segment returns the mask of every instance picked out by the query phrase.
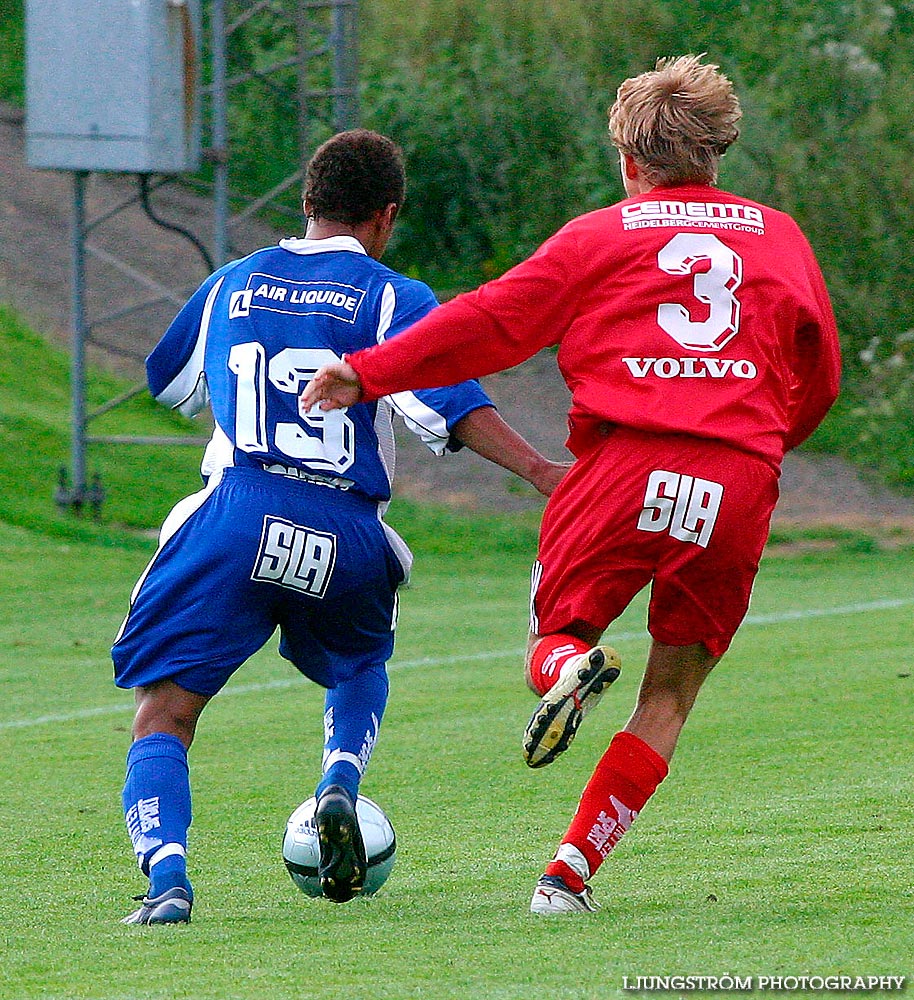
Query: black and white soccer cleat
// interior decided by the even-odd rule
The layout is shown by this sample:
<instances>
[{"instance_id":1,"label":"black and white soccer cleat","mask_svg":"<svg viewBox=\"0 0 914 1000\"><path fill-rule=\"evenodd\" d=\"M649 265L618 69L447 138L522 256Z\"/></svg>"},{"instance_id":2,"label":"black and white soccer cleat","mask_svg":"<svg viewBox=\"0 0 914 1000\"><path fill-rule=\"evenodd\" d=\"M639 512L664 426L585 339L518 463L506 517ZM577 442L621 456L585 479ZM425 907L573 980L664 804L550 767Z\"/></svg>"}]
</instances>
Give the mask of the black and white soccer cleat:
<instances>
[{"instance_id":1,"label":"black and white soccer cleat","mask_svg":"<svg viewBox=\"0 0 914 1000\"><path fill-rule=\"evenodd\" d=\"M585 715L596 706L605 691L618 677L621 671L621 659L615 650L607 646L596 646L587 652L566 661L554 686L542 697L527 726L523 740L524 759L531 768L546 766L567 749Z\"/></svg>"},{"instance_id":2,"label":"black and white soccer cleat","mask_svg":"<svg viewBox=\"0 0 914 1000\"><path fill-rule=\"evenodd\" d=\"M585 885L582 893L575 893L560 877L544 875L539 880L535 888L530 906L530 912L545 915L552 915L576 912L594 912L600 907L593 899L590 887Z\"/></svg>"},{"instance_id":3,"label":"black and white soccer cleat","mask_svg":"<svg viewBox=\"0 0 914 1000\"><path fill-rule=\"evenodd\" d=\"M315 815L320 855L318 867L318 875L323 895L334 902L347 902L362 891L368 866L366 853L354 803L347 791L340 785L329 785L318 798Z\"/></svg>"}]
</instances>

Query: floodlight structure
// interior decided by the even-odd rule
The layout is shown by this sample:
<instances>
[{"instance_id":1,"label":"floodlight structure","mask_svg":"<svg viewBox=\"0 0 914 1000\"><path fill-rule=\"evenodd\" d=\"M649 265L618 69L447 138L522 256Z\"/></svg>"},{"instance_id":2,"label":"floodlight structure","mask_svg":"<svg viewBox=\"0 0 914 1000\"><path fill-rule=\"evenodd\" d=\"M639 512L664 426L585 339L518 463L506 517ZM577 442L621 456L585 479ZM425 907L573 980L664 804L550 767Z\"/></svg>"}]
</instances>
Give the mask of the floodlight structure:
<instances>
[{"instance_id":1,"label":"floodlight structure","mask_svg":"<svg viewBox=\"0 0 914 1000\"><path fill-rule=\"evenodd\" d=\"M54 493L56 503L71 510L100 509L105 490L97 474L88 480L86 444L200 444L197 437L144 437L87 434L90 422L146 390L141 384L87 413L85 355L87 343L125 354L95 337L96 330L152 304L183 305L188 289L169 289L144 263L141 269L88 241L98 226L138 201L151 220L191 240L210 270L231 258L233 225L266 209L290 212L291 190L300 184L310 151L326 134L357 125L357 0L37 0L26 0L26 157L31 167L71 172L73 180L72 245L71 467L61 470ZM274 102L293 125L298 149L292 171L263 193L243 187L235 173L229 124L231 102L249 99ZM213 227L209 248L191 232L157 217L148 200L152 191L181 177L211 191ZM86 256L100 261L152 296L144 302L89 320L86 314ZM87 220L86 182L95 171L136 175L139 193ZM263 37L271 42L270 60L264 58Z\"/></svg>"}]
</instances>

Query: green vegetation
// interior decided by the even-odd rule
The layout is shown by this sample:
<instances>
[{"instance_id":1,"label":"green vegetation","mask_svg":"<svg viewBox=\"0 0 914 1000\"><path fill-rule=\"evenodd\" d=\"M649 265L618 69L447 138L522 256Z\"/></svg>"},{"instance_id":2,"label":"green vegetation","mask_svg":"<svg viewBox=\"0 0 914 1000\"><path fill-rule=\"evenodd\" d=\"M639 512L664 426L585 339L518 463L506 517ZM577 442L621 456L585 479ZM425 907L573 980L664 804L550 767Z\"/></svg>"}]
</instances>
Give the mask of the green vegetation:
<instances>
[{"instance_id":1,"label":"green vegetation","mask_svg":"<svg viewBox=\"0 0 914 1000\"><path fill-rule=\"evenodd\" d=\"M24 102L24 33L23 4L22 0L0 0L0 101L9 101L20 106Z\"/></svg>"},{"instance_id":2,"label":"green vegetation","mask_svg":"<svg viewBox=\"0 0 914 1000\"><path fill-rule=\"evenodd\" d=\"M108 496L104 506L104 523L98 525L88 516L78 520L56 508L52 500L61 466L69 465L70 434L68 357L62 351L50 347L7 308L0 306L0 521L69 537L114 539L122 536L107 529L116 524L140 530L157 526L175 501L201 484L199 479L200 447L161 448L91 444L88 449L88 475L99 474ZM144 394L119 407L115 416L103 416L91 423L90 432L136 435L208 435L212 429L171 414ZM112 376L92 371L87 382L87 400L90 411L123 392L126 383Z\"/></svg>"}]
</instances>

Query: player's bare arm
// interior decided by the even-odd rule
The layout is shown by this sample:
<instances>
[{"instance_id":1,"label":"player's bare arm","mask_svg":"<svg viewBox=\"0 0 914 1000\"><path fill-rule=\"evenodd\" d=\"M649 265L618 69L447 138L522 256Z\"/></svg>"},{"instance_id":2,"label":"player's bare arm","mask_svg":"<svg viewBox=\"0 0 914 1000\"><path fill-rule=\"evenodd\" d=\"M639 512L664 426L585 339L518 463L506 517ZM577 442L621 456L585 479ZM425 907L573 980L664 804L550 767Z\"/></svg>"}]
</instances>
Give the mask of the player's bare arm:
<instances>
[{"instance_id":1,"label":"player's bare arm","mask_svg":"<svg viewBox=\"0 0 914 1000\"><path fill-rule=\"evenodd\" d=\"M532 485L545 496L550 496L571 464L549 461L507 424L493 407L481 407L471 412L454 426L454 434L462 443L483 457L514 473ZM318 402L322 410L338 409L357 404L361 397L361 385L358 374L346 361L324 365L316 374L299 397L300 412L304 415Z\"/></svg>"},{"instance_id":2,"label":"player's bare arm","mask_svg":"<svg viewBox=\"0 0 914 1000\"><path fill-rule=\"evenodd\" d=\"M482 407L469 413L454 426L453 433L463 444L490 461L514 473L531 484L546 497L550 496L572 463L553 462L545 458L503 420L494 407Z\"/></svg>"},{"instance_id":3,"label":"player's bare arm","mask_svg":"<svg viewBox=\"0 0 914 1000\"><path fill-rule=\"evenodd\" d=\"M320 403L320 408L326 411L344 408L358 403L361 398L361 383L357 372L345 361L327 364L319 369L313 378L305 387L299 398L299 411L301 415L307 414L315 403Z\"/></svg>"}]
</instances>

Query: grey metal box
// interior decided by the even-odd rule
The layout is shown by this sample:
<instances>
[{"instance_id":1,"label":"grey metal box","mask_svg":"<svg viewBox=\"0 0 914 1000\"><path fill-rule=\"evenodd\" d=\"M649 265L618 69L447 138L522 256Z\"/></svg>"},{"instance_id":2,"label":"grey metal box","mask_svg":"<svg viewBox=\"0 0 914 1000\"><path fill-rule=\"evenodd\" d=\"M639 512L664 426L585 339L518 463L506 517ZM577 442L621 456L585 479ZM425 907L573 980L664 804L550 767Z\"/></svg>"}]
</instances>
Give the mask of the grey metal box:
<instances>
[{"instance_id":1,"label":"grey metal box","mask_svg":"<svg viewBox=\"0 0 914 1000\"><path fill-rule=\"evenodd\" d=\"M31 167L72 170L150 173L174 173L197 169L200 155L199 82L201 20L200 0L26 0L26 157Z\"/></svg>"}]
</instances>

